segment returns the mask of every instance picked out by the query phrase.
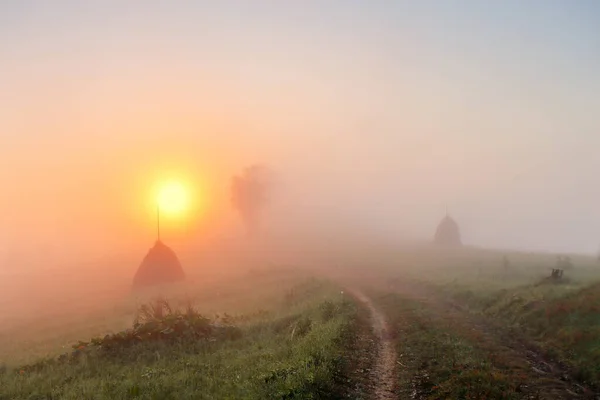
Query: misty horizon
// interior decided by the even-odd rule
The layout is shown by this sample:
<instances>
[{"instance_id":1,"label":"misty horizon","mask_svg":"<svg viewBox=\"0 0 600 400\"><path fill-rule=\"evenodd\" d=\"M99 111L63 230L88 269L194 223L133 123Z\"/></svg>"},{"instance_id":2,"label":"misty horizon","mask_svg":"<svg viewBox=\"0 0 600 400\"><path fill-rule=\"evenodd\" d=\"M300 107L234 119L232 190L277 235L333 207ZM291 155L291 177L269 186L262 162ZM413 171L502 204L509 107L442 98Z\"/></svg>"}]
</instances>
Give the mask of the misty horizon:
<instances>
[{"instance_id":1,"label":"misty horizon","mask_svg":"<svg viewBox=\"0 0 600 400\"><path fill-rule=\"evenodd\" d=\"M263 1L250 6L242 2L184 4L176 8L149 1L142 8L96 1L84 6L67 0L46 4L38 1L5 3L0 8L0 53L4 62L0 75L0 123L3 195L0 252L7 257L22 257L34 249L78 262L89 257L144 251L154 241L154 213L151 202L152 186L164 176L182 177L196 192L195 208L183 223L165 221L165 235L183 247L240 234L240 222L230 204L228 189L231 177L254 162L268 165L279 177L267 215L271 228L292 230L318 222L322 226L353 226L368 236L429 241L447 208L457 221L466 245L534 251L595 253L600 243L600 192L594 175L600 164L594 153L600 142L596 110L600 109L600 57L597 27L600 10L591 2L508 2L484 4L459 0L431 8L432 2L308 3L302 6Z\"/></svg>"}]
</instances>

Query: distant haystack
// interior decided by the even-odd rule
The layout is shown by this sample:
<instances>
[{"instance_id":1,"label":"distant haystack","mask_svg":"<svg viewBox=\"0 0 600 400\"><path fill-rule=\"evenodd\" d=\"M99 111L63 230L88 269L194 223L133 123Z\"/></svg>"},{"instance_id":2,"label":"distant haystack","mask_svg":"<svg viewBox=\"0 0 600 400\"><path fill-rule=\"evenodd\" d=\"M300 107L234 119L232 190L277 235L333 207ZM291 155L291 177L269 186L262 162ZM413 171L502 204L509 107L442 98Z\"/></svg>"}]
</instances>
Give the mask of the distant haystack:
<instances>
[{"instance_id":1,"label":"distant haystack","mask_svg":"<svg viewBox=\"0 0 600 400\"><path fill-rule=\"evenodd\" d=\"M462 244L460 235L460 231L458 225L455 220L448 215L446 215L443 220L439 224L435 233L434 241L436 245L451 246L461 246Z\"/></svg>"},{"instance_id":2,"label":"distant haystack","mask_svg":"<svg viewBox=\"0 0 600 400\"><path fill-rule=\"evenodd\" d=\"M149 251L143 260L136 273L133 280L133 288L140 288L161 284L177 282L185 279L185 274L178 258L174 251L159 240L154 245Z\"/></svg>"}]
</instances>

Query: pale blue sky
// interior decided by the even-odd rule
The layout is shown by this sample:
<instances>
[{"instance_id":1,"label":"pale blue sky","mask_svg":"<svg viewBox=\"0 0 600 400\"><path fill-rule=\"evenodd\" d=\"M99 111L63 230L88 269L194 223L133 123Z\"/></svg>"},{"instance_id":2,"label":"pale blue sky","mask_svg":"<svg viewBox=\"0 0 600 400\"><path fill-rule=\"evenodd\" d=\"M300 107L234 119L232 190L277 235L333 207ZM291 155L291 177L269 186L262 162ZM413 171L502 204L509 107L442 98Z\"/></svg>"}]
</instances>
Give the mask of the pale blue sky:
<instances>
[{"instance_id":1,"label":"pale blue sky","mask_svg":"<svg viewBox=\"0 0 600 400\"><path fill-rule=\"evenodd\" d=\"M131 162L130 151L142 141L152 143L143 157L175 156L195 145L200 159L227 159L223 168L234 170L256 160L274 164L307 204L335 206L337 211L391 232L405 231L422 237L432 232L447 203L462 226L467 243L551 250L595 251L600 240L600 159L596 155L600 140L600 1L582 1L390 1L32 1L1 1L0 7L0 158L11 167L0 173L7 186L21 181L17 194L4 200L6 206L17 204L20 190L58 199L57 187L75 185L61 167L88 173L103 182ZM34 185L50 170L56 173L44 189ZM40 217L38 207L32 201L26 215ZM6 226L24 221L18 214ZM168 150L161 145L169 137ZM106 190L117 190L107 183Z\"/></svg>"}]
</instances>

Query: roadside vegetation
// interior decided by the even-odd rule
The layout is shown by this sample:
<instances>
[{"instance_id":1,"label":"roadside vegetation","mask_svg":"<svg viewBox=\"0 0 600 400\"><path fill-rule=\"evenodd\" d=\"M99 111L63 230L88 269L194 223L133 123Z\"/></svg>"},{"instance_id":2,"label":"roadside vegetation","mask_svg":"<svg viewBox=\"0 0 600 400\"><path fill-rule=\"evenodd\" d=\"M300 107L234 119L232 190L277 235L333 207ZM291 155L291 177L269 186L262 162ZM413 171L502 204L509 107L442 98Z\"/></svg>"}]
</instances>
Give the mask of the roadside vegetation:
<instances>
[{"instance_id":1,"label":"roadside vegetation","mask_svg":"<svg viewBox=\"0 0 600 400\"><path fill-rule=\"evenodd\" d=\"M546 367L542 361L536 362L517 350L508 342L463 317L460 312L437 308L426 301L402 296L396 292L385 295L373 295L379 308L388 315L391 333L395 338L398 357L398 397L418 399L560 399L586 397L585 389L564 382L560 376L541 369Z\"/></svg>"},{"instance_id":2,"label":"roadside vegetation","mask_svg":"<svg viewBox=\"0 0 600 400\"><path fill-rule=\"evenodd\" d=\"M337 287L324 281L308 280L287 289L274 308L241 315L224 314L214 318L203 315L191 305L180 309L164 299L142 306L136 319L128 329L104 337L89 338L73 344L72 352L14 368L5 368L0 375L1 399L198 399L335 398L348 383L347 371L349 367L345 354L352 344L357 321L357 309L354 303L342 295Z\"/></svg>"},{"instance_id":3,"label":"roadside vegetation","mask_svg":"<svg viewBox=\"0 0 600 400\"><path fill-rule=\"evenodd\" d=\"M482 297L462 291L451 292L456 299L469 306L470 310L484 315L532 341L548 355L570 366L576 378L600 387L600 314L600 284L572 286L556 284L543 286L527 285L508 290L502 290Z\"/></svg>"},{"instance_id":4,"label":"roadside vegetation","mask_svg":"<svg viewBox=\"0 0 600 400\"><path fill-rule=\"evenodd\" d=\"M102 310L85 315L64 313L0 330L0 339L11 338L0 345L0 356L6 365L0 369L0 399L268 399L370 398L381 382L377 372L378 342L372 331L370 311L344 293L335 284L291 270L252 271L245 276L205 285L173 287L171 292L156 291L105 306ZM571 257L563 274L552 276L558 262L555 255L511 254L473 249L444 250L427 248L384 251L378 248L341 259L329 273L333 280L366 293L387 321L397 354L397 392L398 398L535 399L593 398L600 383L600 263L589 257Z\"/></svg>"},{"instance_id":5,"label":"roadside vegetation","mask_svg":"<svg viewBox=\"0 0 600 400\"><path fill-rule=\"evenodd\" d=\"M562 365L569 373L570 377L588 386L600 387L600 306L600 263L593 257L571 256L562 276L558 280L551 277L552 270L564 264L564 259L550 254L507 253L470 249L454 249L423 254L418 267L405 269L403 274L396 274L395 285L398 291L407 291L406 282L412 282L409 292L419 288L438 302L446 302L468 314L484 318L487 324L498 332L503 331L510 336L520 338L522 343L531 350L539 353L548 360ZM413 255L412 260L419 258Z\"/></svg>"},{"instance_id":6,"label":"roadside vegetation","mask_svg":"<svg viewBox=\"0 0 600 400\"><path fill-rule=\"evenodd\" d=\"M432 399L447 398L518 398L517 393L519 389L517 382L513 382L507 372L491 363L487 354L477 348L468 340L457 333L448 321L436 319L421 303L393 294L376 298L378 305L388 316L391 331L396 340L399 368L399 379L398 392L400 398Z\"/></svg>"},{"instance_id":7,"label":"roadside vegetation","mask_svg":"<svg viewBox=\"0 0 600 400\"><path fill-rule=\"evenodd\" d=\"M172 306L181 309L191 303L198 312L213 319L217 314L249 315L261 310L274 310L290 289L309 278L305 272L280 268L266 268L233 274L222 278L210 276L190 276L186 282L132 293L129 280L114 287L106 284L98 287L87 281L77 281L72 285L83 287L75 296L70 288L65 290L68 294L53 293L55 298L50 297L32 307L25 309L17 302L5 304L4 323L0 325L0 363L13 367L34 362L42 358L59 355L70 349L74 343L123 331L131 327L140 307L160 297L167 298Z\"/></svg>"}]
</instances>

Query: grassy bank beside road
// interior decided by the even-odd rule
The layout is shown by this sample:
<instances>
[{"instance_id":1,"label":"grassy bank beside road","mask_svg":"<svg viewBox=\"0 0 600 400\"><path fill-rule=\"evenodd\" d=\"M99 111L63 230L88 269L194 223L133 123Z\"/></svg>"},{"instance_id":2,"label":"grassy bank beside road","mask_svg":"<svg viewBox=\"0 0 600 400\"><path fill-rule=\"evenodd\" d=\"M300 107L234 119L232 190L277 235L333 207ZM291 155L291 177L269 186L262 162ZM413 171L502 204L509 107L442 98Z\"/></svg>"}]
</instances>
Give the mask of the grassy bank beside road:
<instances>
[{"instance_id":1,"label":"grassy bank beside road","mask_svg":"<svg viewBox=\"0 0 600 400\"><path fill-rule=\"evenodd\" d=\"M199 313L191 317L188 311L167 311L146 322L150 324L106 338L84 343L70 355L60 360L54 359L6 370L0 375L1 399L199 399L334 398L346 380L344 354L352 339L357 309L353 302L341 296L338 288L326 282L312 280L293 287L281 299L282 306L278 309L245 316L227 317L227 324L205 318ZM225 334L221 329L228 325L232 330Z\"/></svg>"}]
</instances>

